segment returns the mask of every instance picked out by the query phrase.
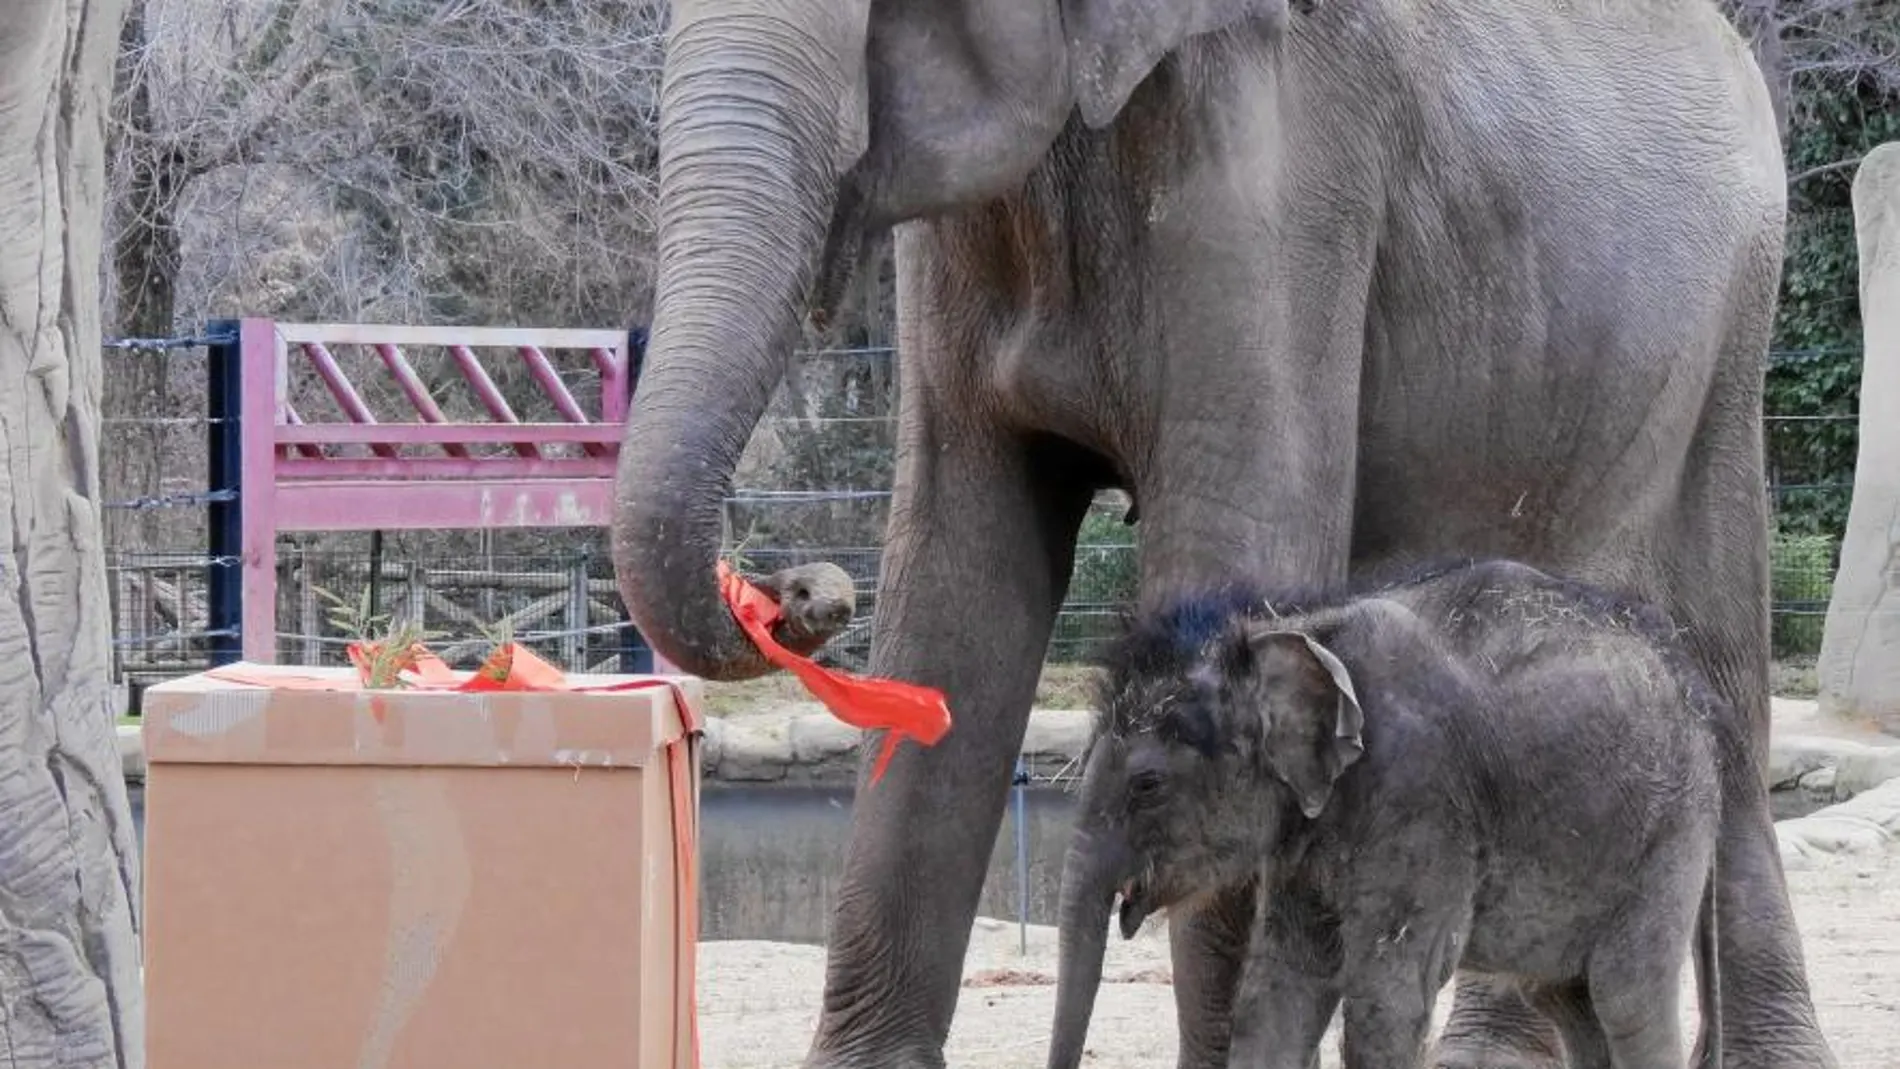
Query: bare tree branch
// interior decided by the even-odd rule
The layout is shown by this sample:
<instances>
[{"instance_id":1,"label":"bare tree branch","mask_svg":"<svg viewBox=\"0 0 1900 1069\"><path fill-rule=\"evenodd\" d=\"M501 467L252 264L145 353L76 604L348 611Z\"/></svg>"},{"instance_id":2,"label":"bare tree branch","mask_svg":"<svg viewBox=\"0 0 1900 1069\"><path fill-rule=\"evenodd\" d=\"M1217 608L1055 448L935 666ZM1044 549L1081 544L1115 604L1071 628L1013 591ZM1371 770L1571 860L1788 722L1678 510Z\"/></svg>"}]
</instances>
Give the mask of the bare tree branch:
<instances>
[{"instance_id":1,"label":"bare tree branch","mask_svg":"<svg viewBox=\"0 0 1900 1069\"><path fill-rule=\"evenodd\" d=\"M279 0L250 7L209 0L139 0L143 32L123 57L119 93L124 116L145 101L141 121L126 122L115 153L114 233L140 233L172 216L184 247L203 246L219 230L218 273L190 255L178 269L175 318L187 322L230 308L285 315L336 315L335 255L370 255L381 263L349 271L358 280L383 272L398 289L379 286L391 314L435 320L622 322L639 309L649 288L657 152L655 134L666 3L599 0ZM286 184L330 205L300 223L357 234L316 251L282 249L285 220L252 218L253 205L281 203ZM306 282L259 289L256 277L260 261L299 262ZM131 294L113 295L121 311Z\"/></svg>"},{"instance_id":2,"label":"bare tree branch","mask_svg":"<svg viewBox=\"0 0 1900 1069\"><path fill-rule=\"evenodd\" d=\"M1807 169L1789 177L1788 184L1791 188L1807 180L1827 174L1850 169L1856 167L1864 157L1856 156L1851 158L1837 161Z\"/></svg>"}]
</instances>

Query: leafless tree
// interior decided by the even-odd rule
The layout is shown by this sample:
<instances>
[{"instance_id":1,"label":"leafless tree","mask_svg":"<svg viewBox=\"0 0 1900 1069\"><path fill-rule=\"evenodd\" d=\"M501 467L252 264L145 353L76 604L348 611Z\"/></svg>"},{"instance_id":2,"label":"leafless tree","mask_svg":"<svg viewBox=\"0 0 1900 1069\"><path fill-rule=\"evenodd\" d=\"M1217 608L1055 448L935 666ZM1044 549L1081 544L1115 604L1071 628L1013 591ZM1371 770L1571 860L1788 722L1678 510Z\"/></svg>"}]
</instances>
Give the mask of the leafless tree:
<instances>
[{"instance_id":1,"label":"leafless tree","mask_svg":"<svg viewBox=\"0 0 1900 1069\"><path fill-rule=\"evenodd\" d=\"M651 242L657 96L666 3L593 0L276 0L256 6L227 0L137 0L122 50L113 174L115 327L150 334L231 307L278 315L376 315L449 322L622 321L644 300Z\"/></svg>"},{"instance_id":2,"label":"leafless tree","mask_svg":"<svg viewBox=\"0 0 1900 1069\"><path fill-rule=\"evenodd\" d=\"M662 0L266 0L134 0L121 40L110 160L107 319L109 333L146 337L193 329L212 317L245 314L297 319L608 327L641 318L650 290L658 88L667 4ZM202 391L195 367L139 355L108 377L106 411L115 441L106 473L109 498L157 496L166 478L156 459L190 457L188 444L165 448L156 440L185 430L138 423ZM157 511L138 515L134 541L153 547L179 538L184 518Z\"/></svg>"},{"instance_id":3,"label":"leafless tree","mask_svg":"<svg viewBox=\"0 0 1900 1069\"><path fill-rule=\"evenodd\" d=\"M1749 38L1769 84L1785 139L1797 118L1797 86L1814 83L1842 86L1862 84L1900 107L1900 0L1722 0L1739 30ZM1791 188L1820 175L1850 169L1860 161L1858 155L1817 165L1789 175Z\"/></svg>"}]
</instances>

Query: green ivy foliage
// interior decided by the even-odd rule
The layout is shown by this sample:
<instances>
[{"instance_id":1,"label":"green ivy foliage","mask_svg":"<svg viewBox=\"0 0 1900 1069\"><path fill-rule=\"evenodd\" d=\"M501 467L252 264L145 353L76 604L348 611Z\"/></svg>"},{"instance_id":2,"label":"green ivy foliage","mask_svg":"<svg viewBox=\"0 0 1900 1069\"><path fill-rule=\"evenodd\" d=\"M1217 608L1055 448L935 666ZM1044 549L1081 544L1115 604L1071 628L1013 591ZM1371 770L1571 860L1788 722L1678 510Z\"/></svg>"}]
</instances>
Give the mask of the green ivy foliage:
<instances>
[{"instance_id":1,"label":"green ivy foliage","mask_svg":"<svg viewBox=\"0 0 1900 1069\"><path fill-rule=\"evenodd\" d=\"M1784 271L1771 360L1765 376L1768 465L1779 530L1793 534L1828 534L1837 539L1844 530L1857 447L1861 330L1858 302L1858 262L1851 201L1854 161L1879 144L1900 138L1900 102L1881 92L1871 78L1798 80L1791 110L1786 162L1791 185Z\"/></svg>"},{"instance_id":2,"label":"green ivy foliage","mask_svg":"<svg viewBox=\"0 0 1900 1069\"><path fill-rule=\"evenodd\" d=\"M1801 535L1776 532L1771 551L1771 587L1774 610L1772 629L1772 651L1777 658L1813 657L1820 651L1826 611L1832 593L1835 555L1839 541L1830 535Z\"/></svg>"},{"instance_id":3,"label":"green ivy foliage","mask_svg":"<svg viewBox=\"0 0 1900 1069\"><path fill-rule=\"evenodd\" d=\"M1125 523L1117 512L1098 508L1089 510L1080 527L1068 598L1071 604L1116 605L1133 602L1137 589L1138 569L1135 550L1136 528Z\"/></svg>"}]
</instances>

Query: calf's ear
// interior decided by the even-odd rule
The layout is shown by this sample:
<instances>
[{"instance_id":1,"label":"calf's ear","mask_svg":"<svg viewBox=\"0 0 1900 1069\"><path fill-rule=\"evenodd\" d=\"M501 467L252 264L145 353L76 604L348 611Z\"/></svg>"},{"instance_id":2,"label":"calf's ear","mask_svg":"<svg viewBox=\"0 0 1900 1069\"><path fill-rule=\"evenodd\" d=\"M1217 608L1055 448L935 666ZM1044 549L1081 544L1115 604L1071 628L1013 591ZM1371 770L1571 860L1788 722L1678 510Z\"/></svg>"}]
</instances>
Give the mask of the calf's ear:
<instances>
[{"instance_id":1,"label":"calf's ear","mask_svg":"<svg viewBox=\"0 0 1900 1069\"><path fill-rule=\"evenodd\" d=\"M1261 699L1265 760L1274 773L1294 791L1307 818L1316 817L1323 811L1337 779L1363 754L1364 717L1350 672L1338 656L1315 637L1305 632L1263 629L1251 633L1248 638Z\"/></svg>"}]
</instances>

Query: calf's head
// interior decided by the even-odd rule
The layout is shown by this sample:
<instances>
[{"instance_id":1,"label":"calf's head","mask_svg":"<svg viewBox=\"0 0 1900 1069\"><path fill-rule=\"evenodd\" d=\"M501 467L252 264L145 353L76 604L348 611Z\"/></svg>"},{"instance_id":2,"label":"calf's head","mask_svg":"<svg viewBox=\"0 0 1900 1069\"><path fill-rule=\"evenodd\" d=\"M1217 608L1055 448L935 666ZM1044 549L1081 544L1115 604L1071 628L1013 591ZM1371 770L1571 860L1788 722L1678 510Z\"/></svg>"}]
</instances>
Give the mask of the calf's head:
<instances>
[{"instance_id":1,"label":"calf's head","mask_svg":"<svg viewBox=\"0 0 1900 1069\"><path fill-rule=\"evenodd\" d=\"M1108 697L1100 740L1092 759L1101 765L1085 787L1084 811L1103 831L1124 840L1131 870L1120 884L1122 934L1129 937L1150 912L1191 903L1207 893L1248 879L1282 835L1294 812L1311 819L1323 811L1337 778L1361 755L1363 718L1349 670L1318 637L1271 621L1234 621L1179 672L1149 678Z\"/></svg>"},{"instance_id":2,"label":"calf's head","mask_svg":"<svg viewBox=\"0 0 1900 1069\"><path fill-rule=\"evenodd\" d=\"M1320 638L1279 621L1236 620L1201 648L1186 656L1112 665L1100 701L1100 718L1084 774L1079 827L1065 864L1062 889L1057 1015L1050 1065L1075 1065L1099 983L1110 915L1119 895L1121 934L1131 939L1145 918L1160 909L1193 909L1198 899L1251 878L1288 831L1288 823L1321 814L1337 780L1363 753L1363 716L1350 672Z\"/></svg>"}]
</instances>

